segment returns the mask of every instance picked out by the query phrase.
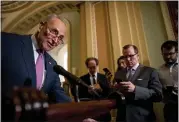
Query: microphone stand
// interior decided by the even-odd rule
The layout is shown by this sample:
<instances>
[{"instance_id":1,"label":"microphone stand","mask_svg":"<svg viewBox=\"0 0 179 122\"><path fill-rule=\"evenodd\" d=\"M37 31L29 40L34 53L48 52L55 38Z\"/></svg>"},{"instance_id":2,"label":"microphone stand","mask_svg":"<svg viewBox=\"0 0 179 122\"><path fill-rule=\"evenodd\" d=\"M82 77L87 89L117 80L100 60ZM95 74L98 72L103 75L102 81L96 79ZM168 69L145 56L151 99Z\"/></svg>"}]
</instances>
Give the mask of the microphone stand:
<instances>
[{"instance_id":1,"label":"microphone stand","mask_svg":"<svg viewBox=\"0 0 179 122\"><path fill-rule=\"evenodd\" d=\"M80 84L81 84L89 89L91 89L92 93L93 91L93 93L97 98L98 99L102 98L101 97L93 88L92 90L91 87L83 82L80 82L83 80L79 79L79 81L76 81Z\"/></svg>"},{"instance_id":2,"label":"microphone stand","mask_svg":"<svg viewBox=\"0 0 179 122\"><path fill-rule=\"evenodd\" d=\"M75 102L79 103L77 102L80 102L79 97L78 85L75 85L75 98L74 96Z\"/></svg>"},{"instance_id":3,"label":"microphone stand","mask_svg":"<svg viewBox=\"0 0 179 122\"><path fill-rule=\"evenodd\" d=\"M62 75L68 79L70 83L71 80L72 81L74 82L71 82L71 84L76 84L81 85L88 88L89 90L90 86L88 85L79 78L71 73L65 70L62 66L58 65L55 65L53 68L56 73ZM100 99L101 97L96 91L92 89L91 91Z\"/></svg>"}]
</instances>

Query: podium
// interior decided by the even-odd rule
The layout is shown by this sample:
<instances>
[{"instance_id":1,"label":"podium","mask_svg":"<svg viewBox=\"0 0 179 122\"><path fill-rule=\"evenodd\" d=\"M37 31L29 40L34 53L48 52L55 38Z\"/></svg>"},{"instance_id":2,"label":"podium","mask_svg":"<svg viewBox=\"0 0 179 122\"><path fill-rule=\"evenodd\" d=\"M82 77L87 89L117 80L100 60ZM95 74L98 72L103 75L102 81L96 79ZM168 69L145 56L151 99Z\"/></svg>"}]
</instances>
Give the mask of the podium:
<instances>
[{"instance_id":1,"label":"podium","mask_svg":"<svg viewBox=\"0 0 179 122\"><path fill-rule=\"evenodd\" d=\"M112 109L113 109L117 108L119 104L124 104L125 102L125 98L122 93L121 93L117 91L109 95L108 99L99 100L93 101L85 101L77 103L73 102L70 103L52 104L49 105L47 96L41 91L31 88L20 88L14 90L12 102L5 103L4 106L10 107L9 108L8 112L9 111L7 116L11 116L12 120L9 121L16 122L67 122L81 122L85 119L88 118L93 118L97 116L98 115L104 114L108 112ZM27 95L27 93L29 94L31 95Z\"/></svg>"}]
</instances>

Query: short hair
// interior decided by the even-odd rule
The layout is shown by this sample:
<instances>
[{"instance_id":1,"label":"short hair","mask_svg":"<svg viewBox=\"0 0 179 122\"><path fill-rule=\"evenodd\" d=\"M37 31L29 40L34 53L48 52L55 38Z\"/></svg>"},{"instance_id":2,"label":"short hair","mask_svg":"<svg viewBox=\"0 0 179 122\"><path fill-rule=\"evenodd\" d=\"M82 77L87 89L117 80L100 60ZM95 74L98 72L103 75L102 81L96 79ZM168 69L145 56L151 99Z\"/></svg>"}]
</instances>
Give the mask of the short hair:
<instances>
[{"instance_id":1,"label":"short hair","mask_svg":"<svg viewBox=\"0 0 179 122\"><path fill-rule=\"evenodd\" d=\"M178 52L178 42L176 41L168 40L164 42L161 46L161 52L165 47L165 49L170 50L174 47L176 49L174 50Z\"/></svg>"},{"instance_id":2,"label":"short hair","mask_svg":"<svg viewBox=\"0 0 179 122\"><path fill-rule=\"evenodd\" d=\"M138 49L135 45L129 44L127 46L126 44L123 48L123 50L127 49L131 47L133 47L136 54L138 54Z\"/></svg>"},{"instance_id":3,"label":"short hair","mask_svg":"<svg viewBox=\"0 0 179 122\"><path fill-rule=\"evenodd\" d=\"M117 61L118 66L119 65L119 61L125 58L124 56L120 56Z\"/></svg>"},{"instance_id":4,"label":"short hair","mask_svg":"<svg viewBox=\"0 0 179 122\"><path fill-rule=\"evenodd\" d=\"M49 15L41 22L45 23L49 21L54 18L56 18L60 20L65 24L64 19L64 18L55 14L51 14Z\"/></svg>"},{"instance_id":5,"label":"short hair","mask_svg":"<svg viewBox=\"0 0 179 122\"><path fill-rule=\"evenodd\" d=\"M99 64L99 60L97 58L93 57L90 57L86 59L85 64L87 68L88 66L88 62L92 60L94 60L96 63L97 66Z\"/></svg>"}]
</instances>

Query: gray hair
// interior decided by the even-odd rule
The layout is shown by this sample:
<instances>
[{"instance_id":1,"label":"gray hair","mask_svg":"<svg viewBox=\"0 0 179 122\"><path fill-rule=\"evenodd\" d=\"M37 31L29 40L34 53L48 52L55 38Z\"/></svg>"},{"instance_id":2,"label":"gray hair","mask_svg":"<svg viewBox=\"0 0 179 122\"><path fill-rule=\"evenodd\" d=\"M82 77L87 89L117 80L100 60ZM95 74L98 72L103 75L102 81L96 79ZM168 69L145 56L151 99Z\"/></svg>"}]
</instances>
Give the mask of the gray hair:
<instances>
[{"instance_id":1,"label":"gray hair","mask_svg":"<svg viewBox=\"0 0 179 122\"><path fill-rule=\"evenodd\" d=\"M43 22L47 22L54 18L60 19L65 25L64 20L62 17L55 14L51 14L47 16Z\"/></svg>"}]
</instances>

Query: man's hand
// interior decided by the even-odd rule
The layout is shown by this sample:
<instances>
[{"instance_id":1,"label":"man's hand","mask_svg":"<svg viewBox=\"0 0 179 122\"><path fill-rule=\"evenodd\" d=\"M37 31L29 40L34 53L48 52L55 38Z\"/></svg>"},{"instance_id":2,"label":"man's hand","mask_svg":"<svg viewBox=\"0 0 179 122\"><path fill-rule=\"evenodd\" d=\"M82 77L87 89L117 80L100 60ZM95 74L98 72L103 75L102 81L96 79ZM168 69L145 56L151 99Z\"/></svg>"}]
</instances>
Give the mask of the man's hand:
<instances>
[{"instance_id":1,"label":"man's hand","mask_svg":"<svg viewBox=\"0 0 179 122\"><path fill-rule=\"evenodd\" d=\"M89 118L85 119L84 118L83 122L98 122L96 120Z\"/></svg>"},{"instance_id":2,"label":"man's hand","mask_svg":"<svg viewBox=\"0 0 179 122\"><path fill-rule=\"evenodd\" d=\"M112 76L111 72L109 72L105 74L109 82L111 80Z\"/></svg>"},{"instance_id":3,"label":"man's hand","mask_svg":"<svg viewBox=\"0 0 179 122\"><path fill-rule=\"evenodd\" d=\"M102 91L102 89L98 83L96 84L94 84L94 89L100 91Z\"/></svg>"},{"instance_id":4,"label":"man's hand","mask_svg":"<svg viewBox=\"0 0 179 122\"><path fill-rule=\"evenodd\" d=\"M135 89L135 85L129 81L123 81L125 82L120 82L119 85L119 89L124 92L134 92Z\"/></svg>"},{"instance_id":5,"label":"man's hand","mask_svg":"<svg viewBox=\"0 0 179 122\"><path fill-rule=\"evenodd\" d=\"M91 92L95 89L93 88L95 87L91 86L88 88L88 92L91 94L94 92Z\"/></svg>"},{"instance_id":6,"label":"man's hand","mask_svg":"<svg viewBox=\"0 0 179 122\"><path fill-rule=\"evenodd\" d=\"M88 92L91 94L93 94L92 90L93 90L97 91L102 92L102 89L99 84L94 84L92 87L91 85L89 89L88 87Z\"/></svg>"}]
</instances>

